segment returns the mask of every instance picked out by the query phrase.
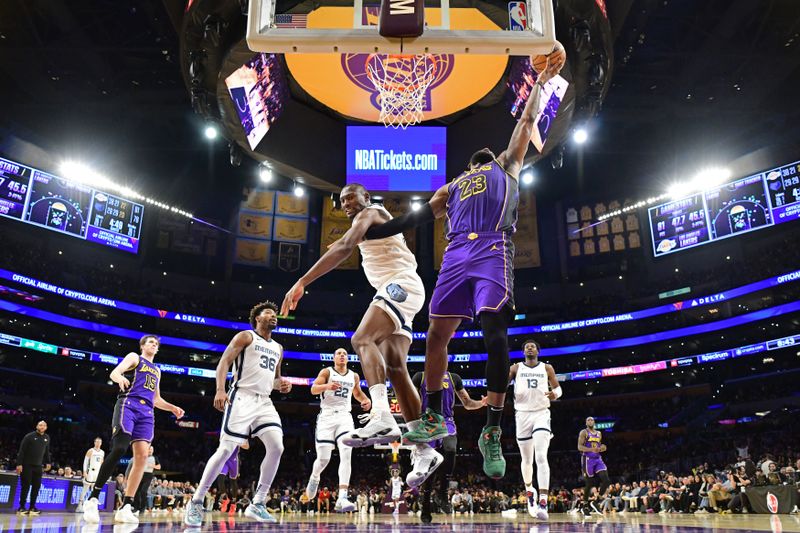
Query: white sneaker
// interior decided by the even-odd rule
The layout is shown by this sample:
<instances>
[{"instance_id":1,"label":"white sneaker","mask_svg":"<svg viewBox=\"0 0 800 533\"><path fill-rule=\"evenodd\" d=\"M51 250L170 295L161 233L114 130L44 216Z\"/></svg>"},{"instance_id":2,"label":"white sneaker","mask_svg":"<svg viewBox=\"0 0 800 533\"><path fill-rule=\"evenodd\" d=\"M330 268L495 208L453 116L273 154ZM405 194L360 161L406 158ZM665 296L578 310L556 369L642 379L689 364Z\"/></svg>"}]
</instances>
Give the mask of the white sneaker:
<instances>
[{"instance_id":1,"label":"white sneaker","mask_svg":"<svg viewBox=\"0 0 800 533\"><path fill-rule=\"evenodd\" d=\"M421 485L443 462L443 456L431 447L427 446L417 446L412 451L412 468L406 478L406 482L411 488L415 488Z\"/></svg>"},{"instance_id":2,"label":"white sneaker","mask_svg":"<svg viewBox=\"0 0 800 533\"><path fill-rule=\"evenodd\" d=\"M320 480L319 479L309 478L309 480L305 491L310 501L315 497L317 492Z\"/></svg>"},{"instance_id":3,"label":"white sneaker","mask_svg":"<svg viewBox=\"0 0 800 533\"><path fill-rule=\"evenodd\" d=\"M273 523L278 521L266 510L265 504L261 503L259 504L251 503L246 509L244 513L245 516L253 519L260 522L271 522Z\"/></svg>"},{"instance_id":4,"label":"white sneaker","mask_svg":"<svg viewBox=\"0 0 800 533\"><path fill-rule=\"evenodd\" d=\"M355 503L352 502L345 498L338 498L336 502L334 510L337 512L344 513L351 512L355 511L356 507Z\"/></svg>"},{"instance_id":5,"label":"white sneaker","mask_svg":"<svg viewBox=\"0 0 800 533\"><path fill-rule=\"evenodd\" d=\"M97 498L90 498L84 503L83 508L83 517L85 522L89 523L96 524L100 523L99 510L99 502Z\"/></svg>"},{"instance_id":6,"label":"white sneaker","mask_svg":"<svg viewBox=\"0 0 800 533\"><path fill-rule=\"evenodd\" d=\"M402 433L396 421L390 412L382 413L374 410L366 415L360 415L359 419L362 423L366 421L366 425L355 430L342 438L342 443L347 446L354 447L362 447L371 446L375 444L386 444L400 440Z\"/></svg>"},{"instance_id":7,"label":"white sneaker","mask_svg":"<svg viewBox=\"0 0 800 533\"><path fill-rule=\"evenodd\" d=\"M536 511L535 516L538 520L547 521L549 517L549 516L546 505L544 506L543 507L540 503L537 508Z\"/></svg>"},{"instance_id":8,"label":"white sneaker","mask_svg":"<svg viewBox=\"0 0 800 533\"><path fill-rule=\"evenodd\" d=\"M133 514L132 508L130 504L127 504L115 512L114 517L114 522L117 523L134 524L138 524L139 522L138 518Z\"/></svg>"},{"instance_id":9,"label":"white sneaker","mask_svg":"<svg viewBox=\"0 0 800 533\"><path fill-rule=\"evenodd\" d=\"M531 491L526 491L527 499L527 508L528 512L531 517L536 518L536 513L538 494L535 488Z\"/></svg>"}]
</instances>

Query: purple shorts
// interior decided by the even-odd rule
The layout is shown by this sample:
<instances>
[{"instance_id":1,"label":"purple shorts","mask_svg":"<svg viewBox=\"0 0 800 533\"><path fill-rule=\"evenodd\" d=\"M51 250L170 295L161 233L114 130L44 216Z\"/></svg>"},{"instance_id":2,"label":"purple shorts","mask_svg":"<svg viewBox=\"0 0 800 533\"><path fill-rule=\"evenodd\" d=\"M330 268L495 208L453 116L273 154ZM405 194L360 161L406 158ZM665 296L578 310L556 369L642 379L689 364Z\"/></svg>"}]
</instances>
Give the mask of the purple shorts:
<instances>
[{"instance_id":1,"label":"purple shorts","mask_svg":"<svg viewBox=\"0 0 800 533\"><path fill-rule=\"evenodd\" d=\"M442 265L431 299L429 313L432 318L459 318L471 320L482 312L501 312L507 304L514 308L513 290L514 276L513 268L514 244L503 232L482 234L474 233L466 235L457 235L449 244L444 254Z\"/></svg>"},{"instance_id":2,"label":"purple shorts","mask_svg":"<svg viewBox=\"0 0 800 533\"><path fill-rule=\"evenodd\" d=\"M239 471L238 456L239 450L237 449L233 454L226 462L223 467L220 473L221 475L225 475L232 479L236 479L239 475Z\"/></svg>"},{"instance_id":3,"label":"purple shorts","mask_svg":"<svg viewBox=\"0 0 800 533\"><path fill-rule=\"evenodd\" d=\"M589 477L592 477L596 474L601 471L606 471L607 468L601 457L592 458L583 456L582 459L582 463L584 474Z\"/></svg>"},{"instance_id":4,"label":"purple shorts","mask_svg":"<svg viewBox=\"0 0 800 533\"><path fill-rule=\"evenodd\" d=\"M152 442L154 435L154 415L153 408L144 401L136 398L121 398L116 402L112 422L112 435L119 431L121 431L131 436L131 441L143 441Z\"/></svg>"}]
</instances>

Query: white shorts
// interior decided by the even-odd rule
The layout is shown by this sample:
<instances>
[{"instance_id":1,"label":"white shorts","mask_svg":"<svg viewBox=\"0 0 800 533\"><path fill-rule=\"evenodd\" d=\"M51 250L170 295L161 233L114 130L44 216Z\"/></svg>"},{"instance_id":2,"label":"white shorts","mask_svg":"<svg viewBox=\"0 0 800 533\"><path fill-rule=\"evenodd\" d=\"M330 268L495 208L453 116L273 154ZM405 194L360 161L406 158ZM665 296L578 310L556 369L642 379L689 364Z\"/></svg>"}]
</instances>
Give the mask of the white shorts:
<instances>
[{"instance_id":1,"label":"white shorts","mask_svg":"<svg viewBox=\"0 0 800 533\"><path fill-rule=\"evenodd\" d=\"M337 445L340 437L354 430L354 424L351 412L345 411L336 411L323 409L317 417L315 433L315 442L317 449L324 447L333 447Z\"/></svg>"},{"instance_id":2,"label":"white shorts","mask_svg":"<svg viewBox=\"0 0 800 533\"><path fill-rule=\"evenodd\" d=\"M230 403L226 408L219 439L242 444L250 438L271 430L282 432L281 420L269 396L264 394L257 394L247 391L234 389L229 393Z\"/></svg>"},{"instance_id":3,"label":"white shorts","mask_svg":"<svg viewBox=\"0 0 800 533\"><path fill-rule=\"evenodd\" d=\"M412 338L412 323L415 316L422 309L425 299L425 291L420 277L414 272L401 274L385 282L377 291L371 304L384 309L394 322L396 329L394 333Z\"/></svg>"},{"instance_id":4,"label":"white shorts","mask_svg":"<svg viewBox=\"0 0 800 533\"><path fill-rule=\"evenodd\" d=\"M99 470L90 470L87 472L86 479L83 481L88 484L94 484L96 481Z\"/></svg>"},{"instance_id":5,"label":"white shorts","mask_svg":"<svg viewBox=\"0 0 800 533\"><path fill-rule=\"evenodd\" d=\"M517 441L524 441L532 439L534 433L538 431L546 431L552 439L550 409L543 409L536 411L516 411L515 417L516 419L516 437Z\"/></svg>"},{"instance_id":6,"label":"white shorts","mask_svg":"<svg viewBox=\"0 0 800 533\"><path fill-rule=\"evenodd\" d=\"M402 494L402 490L397 489L393 489L392 494L392 499L394 500L398 500L400 499Z\"/></svg>"}]
</instances>

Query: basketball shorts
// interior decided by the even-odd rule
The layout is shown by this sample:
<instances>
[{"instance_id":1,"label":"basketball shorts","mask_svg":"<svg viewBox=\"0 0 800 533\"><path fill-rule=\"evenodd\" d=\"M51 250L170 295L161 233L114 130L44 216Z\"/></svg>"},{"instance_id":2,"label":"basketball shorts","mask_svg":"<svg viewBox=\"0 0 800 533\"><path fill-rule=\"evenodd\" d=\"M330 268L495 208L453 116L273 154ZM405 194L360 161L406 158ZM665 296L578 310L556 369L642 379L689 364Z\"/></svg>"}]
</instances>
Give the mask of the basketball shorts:
<instances>
[{"instance_id":1,"label":"basketball shorts","mask_svg":"<svg viewBox=\"0 0 800 533\"><path fill-rule=\"evenodd\" d=\"M394 334L402 335L412 339L412 322L417 313L421 310L425 300L425 290L421 279L415 272L400 274L383 283L378 289L371 304L382 308L390 317L395 325Z\"/></svg>"},{"instance_id":2,"label":"basketball shorts","mask_svg":"<svg viewBox=\"0 0 800 533\"><path fill-rule=\"evenodd\" d=\"M514 305L513 292L514 274L513 270L514 246L510 238L500 231L483 234L474 233L456 236L448 245L431 299L429 312L431 318L460 318L470 320L482 312L500 313L508 304L513 309Z\"/></svg>"},{"instance_id":3,"label":"basketball shorts","mask_svg":"<svg viewBox=\"0 0 800 533\"><path fill-rule=\"evenodd\" d=\"M601 457L590 457L582 456L581 458L583 475L591 477L602 471L607 471L607 467L603 461Z\"/></svg>"},{"instance_id":4,"label":"basketball shorts","mask_svg":"<svg viewBox=\"0 0 800 533\"><path fill-rule=\"evenodd\" d=\"M532 439L535 432L542 431L546 431L548 435L552 438L550 410L548 408L536 411L516 411L515 415L516 423L516 437L517 441L524 441Z\"/></svg>"},{"instance_id":5,"label":"basketball shorts","mask_svg":"<svg viewBox=\"0 0 800 533\"><path fill-rule=\"evenodd\" d=\"M399 500L401 497L402 493L402 489L394 487L392 491L392 496L391 496L393 500Z\"/></svg>"},{"instance_id":6,"label":"basketball shorts","mask_svg":"<svg viewBox=\"0 0 800 533\"><path fill-rule=\"evenodd\" d=\"M280 418L269 396L264 394L259 394L233 388L229 394L230 402L224 415L219 439L230 441L240 445L251 437L255 437L267 431L278 431L282 433L282 427Z\"/></svg>"},{"instance_id":7,"label":"basketball shorts","mask_svg":"<svg viewBox=\"0 0 800 533\"><path fill-rule=\"evenodd\" d=\"M91 469L87 471L86 476L85 482L89 484L94 484L96 481L99 470L100 469Z\"/></svg>"},{"instance_id":8,"label":"basketball shorts","mask_svg":"<svg viewBox=\"0 0 800 533\"><path fill-rule=\"evenodd\" d=\"M112 436L118 431L122 431L131 437L131 442L140 441L152 442L154 435L154 414L152 406L148 405L144 400L133 398L120 398L116 402L112 419Z\"/></svg>"},{"instance_id":9,"label":"basketball shorts","mask_svg":"<svg viewBox=\"0 0 800 533\"><path fill-rule=\"evenodd\" d=\"M336 411L323 408L317 418L315 433L315 442L317 449L324 447L332 447L336 446L342 436L354 430L354 424L351 412L347 411Z\"/></svg>"}]
</instances>

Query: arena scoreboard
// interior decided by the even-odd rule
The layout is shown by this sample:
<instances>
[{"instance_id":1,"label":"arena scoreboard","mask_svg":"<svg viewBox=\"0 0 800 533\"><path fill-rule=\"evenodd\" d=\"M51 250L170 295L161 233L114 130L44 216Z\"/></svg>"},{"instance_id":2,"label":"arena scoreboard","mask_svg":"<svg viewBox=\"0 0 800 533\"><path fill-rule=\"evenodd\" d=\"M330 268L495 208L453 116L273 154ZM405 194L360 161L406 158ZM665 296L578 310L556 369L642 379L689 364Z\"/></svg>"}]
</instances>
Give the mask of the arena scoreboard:
<instances>
[{"instance_id":1,"label":"arena scoreboard","mask_svg":"<svg viewBox=\"0 0 800 533\"><path fill-rule=\"evenodd\" d=\"M800 160L769 171L746 177L650 208L648 211L654 255L659 256L771 226L800 218Z\"/></svg>"},{"instance_id":2,"label":"arena scoreboard","mask_svg":"<svg viewBox=\"0 0 800 533\"><path fill-rule=\"evenodd\" d=\"M0 215L76 237L137 254L144 211L144 205L68 180L16 162L0 158Z\"/></svg>"}]
</instances>

